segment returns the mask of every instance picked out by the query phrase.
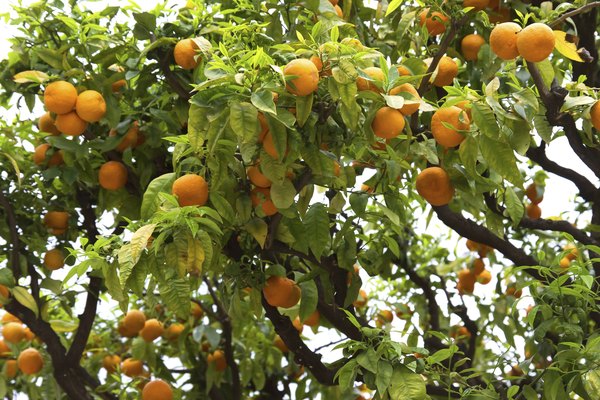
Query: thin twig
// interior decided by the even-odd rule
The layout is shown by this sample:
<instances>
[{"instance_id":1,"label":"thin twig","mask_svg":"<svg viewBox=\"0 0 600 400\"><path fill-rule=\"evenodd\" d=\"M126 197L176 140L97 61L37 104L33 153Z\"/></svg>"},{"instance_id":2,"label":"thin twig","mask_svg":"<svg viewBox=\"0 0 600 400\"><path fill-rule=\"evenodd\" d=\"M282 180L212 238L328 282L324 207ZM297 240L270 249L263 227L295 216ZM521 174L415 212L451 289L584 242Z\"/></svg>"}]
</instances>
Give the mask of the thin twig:
<instances>
[{"instance_id":1,"label":"thin twig","mask_svg":"<svg viewBox=\"0 0 600 400\"><path fill-rule=\"evenodd\" d=\"M589 3L569 12L562 15L555 20L548 24L552 29L558 26L569 18L589 11L596 7L600 7L600 1Z\"/></svg>"}]
</instances>

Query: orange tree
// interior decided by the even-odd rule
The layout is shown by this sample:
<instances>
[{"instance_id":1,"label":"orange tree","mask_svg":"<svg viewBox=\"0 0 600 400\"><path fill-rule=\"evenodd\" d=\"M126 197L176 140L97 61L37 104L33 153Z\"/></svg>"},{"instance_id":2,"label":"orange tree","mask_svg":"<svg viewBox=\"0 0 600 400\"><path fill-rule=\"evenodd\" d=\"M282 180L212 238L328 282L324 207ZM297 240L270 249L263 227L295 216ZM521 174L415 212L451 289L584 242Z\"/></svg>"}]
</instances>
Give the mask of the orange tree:
<instances>
[{"instance_id":1,"label":"orange tree","mask_svg":"<svg viewBox=\"0 0 600 400\"><path fill-rule=\"evenodd\" d=\"M14 8L10 21L20 31L2 68L1 101L9 116L0 122L0 298L5 310L2 317L0 395L24 393L30 398L255 399L438 399L596 399L600 390L599 234L600 114L595 87L599 87L596 2L457 0L396 1L190 1L180 9L160 5L150 11L115 3L94 13L85 2L47 0ZM544 215L541 204L547 180L559 176L577 193L572 202L557 205L570 220ZM552 161L546 149L552 144L571 148L571 155Z\"/></svg>"}]
</instances>

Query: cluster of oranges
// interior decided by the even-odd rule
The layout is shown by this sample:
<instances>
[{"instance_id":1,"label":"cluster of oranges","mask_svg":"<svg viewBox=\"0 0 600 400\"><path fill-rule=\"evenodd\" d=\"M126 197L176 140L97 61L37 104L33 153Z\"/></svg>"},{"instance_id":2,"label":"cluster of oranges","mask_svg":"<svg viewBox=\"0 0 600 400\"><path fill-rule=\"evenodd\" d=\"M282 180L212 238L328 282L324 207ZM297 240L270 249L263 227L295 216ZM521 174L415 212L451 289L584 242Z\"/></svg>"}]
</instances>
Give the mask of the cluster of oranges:
<instances>
[{"instance_id":1,"label":"cluster of oranges","mask_svg":"<svg viewBox=\"0 0 600 400\"><path fill-rule=\"evenodd\" d=\"M2 339L0 339L0 358L8 358L5 363L5 374L8 379L13 379L19 371L25 375L34 375L40 372L44 365L44 359L40 352L34 347L29 347L19 352L17 359L11 359L12 351L8 344L15 346L19 346L23 343L27 342L30 344L37 339L31 330L23 325L23 323L15 316L7 312L2 317ZM9 296L8 289L2 286L0 289L0 294L5 297Z\"/></svg>"},{"instance_id":2,"label":"cluster of oranges","mask_svg":"<svg viewBox=\"0 0 600 400\"><path fill-rule=\"evenodd\" d=\"M458 272L457 289L460 295L467 294L471 294L474 290L474 286L476 282L486 286L491 280L491 275L490 271L486 270L484 260L493 249L487 245L470 240L467 240L467 247L469 250L477 253L479 257L474 260L470 268L465 268Z\"/></svg>"},{"instance_id":3,"label":"cluster of oranges","mask_svg":"<svg viewBox=\"0 0 600 400\"><path fill-rule=\"evenodd\" d=\"M553 52L555 45L555 37L551 28L545 24L539 23L534 23L523 28L519 25L513 22L505 22L495 26L490 35L490 48L497 56L504 60L512 60L521 55L527 62L540 62L546 59Z\"/></svg>"},{"instance_id":4,"label":"cluster of oranges","mask_svg":"<svg viewBox=\"0 0 600 400\"><path fill-rule=\"evenodd\" d=\"M526 213L529 218L533 219L537 219L541 218L542 211L539 205L543 200L544 196L544 187L533 183L526 188L526 197L530 200L530 204L526 205Z\"/></svg>"}]
</instances>

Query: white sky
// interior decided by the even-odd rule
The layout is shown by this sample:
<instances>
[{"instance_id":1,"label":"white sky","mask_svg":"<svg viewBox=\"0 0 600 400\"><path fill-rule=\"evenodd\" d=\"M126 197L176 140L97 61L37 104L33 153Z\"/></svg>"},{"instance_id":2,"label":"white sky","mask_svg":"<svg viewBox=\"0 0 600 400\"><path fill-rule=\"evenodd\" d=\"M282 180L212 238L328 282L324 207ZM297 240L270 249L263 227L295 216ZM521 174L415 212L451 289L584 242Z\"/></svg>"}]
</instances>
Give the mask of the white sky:
<instances>
[{"instance_id":1,"label":"white sky","mask_svg":"<svg viewBox=\"0 0 600 400\"><path fill-rule=\"evenodd\" d=\"M568 181L551 174L547 184L544 200L541 204L544 217L564 215L563 218L569 220L569 213L575 193L575 186ZM578 171L587 177L594 184L598 185L598 180L585 166L573 152L564 138L560 138L552 143L547 149L548 157L560 164ZM0 59L5 59L10 49L7 39L17 32L16 26L6 24L2 19L2 29L0 29ZM306 336L310 337L309 346L314 348L332 341L331 332L321 329L320 333L314 336L307 327L304 332ZM438 232L440 236L445 236L448 230L434 217L428 227L425 226L425 218L420 218L417 230L421 232L427 231L431 234ZM495 279L486 287L477 284L475 295L487 302L492 301L488 289L496 283L495 274L503 267L497 266L491 268ZM17 111L24 118L34 118L43 112L40 104L32 116L26 109L16 110L0 110L0 115L10 115L14 116ZM107 5L121 5L125 2L116 1L95 1L91 2L83 1L79 2L80 7L88 3L94 9L101 9ZM142 9L147 10L154 8L156 4L162 2L155 0L145 0L138 2ZM14 1L0 1L0 14L9 12ZM399 331L392 334L395 339L402 339L399 332L405 323L395 319L393 327ZM341 353L324 350L324 361L335 360ZM174 7L185 6L186 0L168 1ZM467 252L464 242L458 247L459 256L464 256ZM475 302L474 298L468 296L464 299L469 306L474 306ZM457 236L453 235L452 240L448 242L448 248L454 248ZM446 300L440 293L438 300L441 305L446 304ZM367 291L374 290L373 286L367 283L366 287ZM524 301L518 308L525 308L529 301ZM26 0L22 3L26 5L35 2L32 0ZM363 271L362 277L364 282L368 279ZM469 313L476 317L477 313ZM456 317L454 322L459 322Z\"/></svg>"}]
</instances>

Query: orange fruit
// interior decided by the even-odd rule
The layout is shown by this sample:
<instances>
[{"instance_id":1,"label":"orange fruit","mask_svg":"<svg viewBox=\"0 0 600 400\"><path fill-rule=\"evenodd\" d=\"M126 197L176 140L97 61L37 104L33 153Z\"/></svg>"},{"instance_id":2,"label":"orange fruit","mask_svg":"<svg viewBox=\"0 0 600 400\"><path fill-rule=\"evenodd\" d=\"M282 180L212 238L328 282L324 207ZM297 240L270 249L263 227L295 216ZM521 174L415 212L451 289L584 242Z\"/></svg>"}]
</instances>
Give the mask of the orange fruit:
<instances>
[{"instance_id":1,"label":"orange fruit","mask_svg":"<svg viewBox=\"0 0 600 400\"><path fill-rule=\"evenodd\" d=\"M7 378L12 379L15 377L18 371L18 364L16 360L10 359L12 360L7 360L6 364L5 365L5 373Z\"/></svg>"},{"instance_id":2,"label":"orange fruit","mask_svg":"<svg viewBox=\"0 0 600 400\"><path fill-rule=\"evenodd\" d=\"M176 45L174 49L174 58L177 65L184 69L192 69L196 68L199 64L200 58L195 58L198 54L197 50L199 49L197 45L194 40L188 38L179 41Z\"/></svg>"},{"instance_id":3,"label":"orange fruit","mask_svg":"<svg viewBox=\"0 0 600 400\"><path fill-rule=\"evenodd\" d=\"M11 354L11 350L10 349L3 339L0 339L0 357L7 357Z\"/></svg>"},{"instance_id":4,"label":"orange fruit","mask_svg":"<svg viewBox=\"0 0 600 400\"><path fill-rule=\"evenodd\" d=\"M304 324L308 326L313 327L318 326L320 321L320 314L318 310L316 310L304 320Z\"/></svg>"},{"instance_id":5,"label":"orange fruit","mask_svg":"<svg viewBox=\"0 0 600 400\"><path fill-rule=\"evenodd\" d=\"M22 322L19 318L12 314L8 312L7 312L2 316L1 321L4 324L11 322L22 323Z\"/></svg>"},{"instance_id":6,"label":"orange fruit","mask_svg":"<svg viewBox=\"0 0 600 400\"><path fill-rule=\"evenodd\" d=\"M596 130L600 131L600 101L596 101L590 110L590 119L593 126Z\"/></svg>"},{"instance_id":7,"label":"orange fruit","mask_svg":"<svg viewBox=\"0 0 600 400\"><path fill-rule=\"evenodd\" d=\"M296 317L292 322L292 324L297 331L301 334L303 330L304 326L304 324L300 321L299 317Z\"/></svg>"},{"instance_id":8,"label":"orange fruit","mask_svg":"<svg viewBox=\"0 0 600 400\"><path fill-rule=\"evenodd\" d=\"M467 115L470 121L472 118L472 103L468 100L462 100L457 103L454 105L464 111Z\"/></svg>"},{"instance_id":9,"label":"orange fruit","mask_svg":"<svg viewBox=\"0 0 600 400\"><path fill-rule=\"evenodd\" d=\"M207 203L209 190L208 184L204 178L196 174L187 174L176 179L172 186L172 194L177 198L178 202L181 207L190 206L203 206Z\"/></svg>"},{"instance_id":10,"label":"orange fruit","mask_svg":"<svg viewBox=\"0 0 600 400\"><path fill-rule=\"evenodd\" d=\"M64 265L64 255L61 249L56 248L48 251L44 256L44 265L48 270L53 271L62 268Z\"/></svg>"},{"instance_id":11,"label":"orange fruit","mask_svg":"<svg viewBox=\"0 0 600 400\"><path fill-rule=\"evenodd\" d=\"M2 328L2 334L5 341L15 344L21 342L25 337L25 328L21 323L17 322L10 322L5 324Z\"/></svg>"},{"instance_id":12,"label":"orange fruit","mask_svg":"<svg viewBox=\"0 0 600 400\"><path fill-rule=\"evenodd\" d=\"M117 355L105 355L103 359L102 364L106 371L110 374L114 373L121 362L121 358Z\"/></svg>"},{"instance_id":13,"label":"orange fruit","mask_svg":"<svg viewBox=\"0 0 600 400\"><path fill-rule=\"evenodd\" d=\"M166 382L160 379L156 379L149 382L144 386L142 393L142 400L173 400L173 391L170 385Z\"/></svg>"},{"instance_id":14,"label":"orange fruit","mask_svg":"<svg viewBox=\"0 0 600 400\"><path fill-rule=\"evenodd\" d=\"M460 294L471 294L474 290L474 285L476 280L476 276L471 270L467 269L462 269L464 270L459 271L458 276L457 288Z\"/></svg>"},{"instance_id":15,"label":"orange fruit","mask_svg":"<svg viewBox=\"0 0 600 400\"><path fill-rule=\"evenodd\" d=\"M139 310L129 310L123 319L123 326L127 329L137 332L141 331L145 327L146 318L145 314Z\"/></svg>"},{"instance_id":16,"label":"orange fruit","mask_svg":"<svg viewBox=\"0 0 600 400\"><path fill-rule=\"evenodd\" d=\"M139 133L139 125L137 121L134 121L132 125L123 137L121 141L114 149L120 152L124 152L126 149L136 147L140 138L140 137L144 137ZM112 129L109 133L109 138L117 135L116 129Z\"/></svg>"},{"instance_id":17,"label":"orange fruit","mask_svg":"<svg viewBox=\"0 0 600 400\"><path fill-rule=\"evenodd\" d=\"M555 43L555 39L553 31L548 25L541 23L534 23L527 26L516 35L516 45L519 53L526 61L533 62L540 62L546 59L551 54L554 49Z\"/></svg>"},{"instance_id":18,"label":"orange fruit","mask_svg":"<svg viewBox=\"0 0 600 400\"><path fill-rule=\"evenodd\" d=\"M191 313L195 320L196 319L197 320L203 317L204 313L204 312L199 304L193 301L190 302L191 306Z\"/></svg>"},{"instance_id":19,"label":"orange fruit","mask_svg":"<svg viewBox=\"0 0 600 400\"><path fill-rule=\"evenodd\" d=\"M258 162L256 165L248 167L246 171L249 179L255 186L262 188L269 188L272 183L266 176L262 174L259 168Z\"/></svg>"},{"instance_id":20,"label":"orange fruit","mask_svg":"<svg viewBox=\"0 0 600 400\"><path fill-rule=\"evenodd\" d=\"M323 68L323 63L321 59L316 55L312 55L309 59L315 66L319 72L321 72Z\"/></svg>"},{"instance_id":21,"label":"orange fruit","mask_svg":"<svg viewBox=\"0 0 600 400\"><path fill-rule=\"evenodd\" d=\"M520 298L522 294L522 290L521 289L517 290L515 285L513 284L512 284L508 286L505 293L508 296L512 296L516 298Z\"/></svg>"},{"instance_id":22,"label":"orange fruit","mask_svg":"<svg viewBox=\"0 0 600 400\"><path fill-rule=\"evenodd\" d=\"M127 86L127 83L125 79L121 79L116 81L111 84L111 89L113 93L118 93L121 89L122 88Z\"/></svg>"},{"instance_id":23,"label":"orange fruit","mask_svg":"<svg viewBox=\"0 0 600 400\"><path fill-rule=\"evenodd\" d=\"M474 61L478 60L478 55L479 51L483 44L485 44L485 39L481 35L477 34L468 34L462 39L461 44L461 51L465 60Z\"/></svg>"},{"instance_id":24,"label":"orange fruit","mask_svg":"<svg viewBox=\"0 0 600 400\"><path fill-rule=\"evenodd\" d=\"M106 113L106 104L102 94L94 90L86 90L79 94L75 108L77 115L83 120L87 122L96 122L103 118Z\"/></svg>"},{"instance_id":25,"label":"orange fruit","mask_svg":"<svg viewBox=\"0 0 600 400\"><path fill-rule=\"evenodd\" d=\"M273 342L274 346L278 348L284 354L289 352L289 350L287 346L280 336L278 335L276 335Z\"/></svg>"},{"instance_id":26,"label":"orange fruit","mask_svg":"<svg viewBox=\"0 0 600 400\"><path fill-rule=\"evenodd\" d=\"M433 81L433 85L439 87L447 86L451 85L454 79L458 74L458 66L455 61L451 58L447 56L443 56L440 60L437 68L437 72Z\"/></svg>"},{"instance_id":27,"label":"orange fruit","mask_svg":"<svg viewBox=\"0 0 600 400\"><path fill-rule=\"evenodd\" d=\"M98 177L99 183L101 187L107 190L117 190L122 188L126 185L128 177L127 170L124 164L120 162L116 161L108 161L101 166L99 170Z\"/></svg>"},{"instance_id":28,"label":"orange fruit","mask_svg":"<svg viewBox=\"0 0 600 400\"><path fill-rule=\"evenodd\" d=\"M143 338L144 341L148 342L152 342L159 337L164 333L164 328L162 323L156 319L150 319L145 322L143 329L139 331L139 335Z\"/></svg>"},{"instance_id":29,"label":"orange fruit","mask_svg":"<svg viewBox=\"0 0 600 400\"><path fill-rule=\"evenodd\" d=\"M536 204L528 204L526 208L526 212L527 216L531 219L537 219L541 218L542 212L541 208Z\"/></svg>"},{"instance_id":30,"label":"orange fruit","mask_svg":"<svg viewBox=\"0 0 600 400\"><path fill-rule=\"evenodd\" d=\"M476 11L482 10L488 6L490 2L490 0L463 0L463 7L473 7Z\"/></svg>"},{"instance_id":31,"label":"orange fruit","mask_svg":"<svg viewBox=\"0 0 600 400\"><path fill-rule=\"evenodd\" d=\"M334 6L338 5L338 0L329 0L332 5Z\"/></svg>"},{"instance_id":32,"label":"orange fruit","mask_svg":"<svg viewBox=\"0 0 600 400\"><path fill-rule=\"evenodd\" d=\"M258 142L261 143L264 141L265 137L269 131L269 127L265 117L263 113L259 112L257 116L260 126L260 130Z\"/></svg>"},{"instance_id":33,"label":"orange fruit","mask_svg":"<svg viewBox=\"0 0 600 400\"><path fill-rule=\"evenodd\" d=\"M377 315L378 320L379 320L385 323L391 323L393 320L394 316L391 310L380 310Z\"/></svg>"},{"instance_id":34,"label":"orange fruit","mask_svg":"<svg viewBox=\"0 0 600 400\"><path fill-rule=\"evenodd\" d=\"M79 117L75 111L72 111L65 114L61 114L56 116L55 124L58 130L62 133L69 136L79 136L86 130L87 126L87 122L83 120Z\"/></svg>"},{"instance_id":35,"label":"orange fruit","mask_svg":"<svg viewBox=\"0 0 600 400\"><path fill-rule=\"evenodd\" d=\"M367 292L360 288L357 298L353 303L353 307L360 308L364 307L367 303L368 301L368 297Z\"/></svg>"},{"instance_id":36,"label":"orange fruit","mask_svg":"<svg viewBox=\"0 0 600 400\"><path fill-rule=\"evenodd\" d=\"M60 135L60 131L56 128L54 119L52 117L50 113L51 112L47 112L38 118L38 127L40 131L41 132L45 132L55 136Z\"/></svg>"},{"instance_id":37,"label":"orange fruit","mask_svg":"<svg viewBox=\"0 0 600 400\"><path fill-rule=\"evenodd\" d=\"M405 121L404 116L401 111L390 107L384 106L377 111L371 125L374 134L379 137L386 139L390 139L396 137L401 133L405 126Z\"/></svg>"},{"instance_id":38,"label":"orange fruit","mask_svg":"<svg viewBox=\"0 0 600 400\"><path fill-rule=\"evenodd\" d=\"M275 276L271 276L266 282L263 291L264 296L268 304L274 307L290 308L297 304L301 296L301 291L294 281L285 277Z\"/></svg>"},{"instance_id":39,"label":"orange fruit","mask_svg":"<svg viewBox=\"0 0 600 400\"><path fill-rule=\"evenodd\" d=\"M138 331L133 330L127 327L123 324L123 321L120 321L117 328L118 333L123 337L128 338L132 338L137 336L138 335Z\"/></svg>"},{"instance_id":40,"label":"orange fruit","mask_svg":"<svg viewBox=\"0 0 600 400\"><path fill-rule=\"evenodd\" d=\"M410 115L414 113L419 110L421 98L418 92L412 84L408 83L405 83L390 90L389 95L398 95L401 93L408 93L411 95L409 97L405 97L405 101L410 102L417 102L415 103L405 103L399 111L404 115Z\"/></svg>"},{"instance_id":41,"label":"orange fruit","mask_svg":"<svg viewBox=\"0 0 600 400\"><path fill-rule=\"evenodd\" d=\"M75 107L77 100L77 96L78 96L76 88L70 83L65 81L56 81L49 84L44 91L44 103L46 108L51 112L58 114L65 114L71 112Z\"/></svg>"},{"instance_id":42,"label":"orange fruit","mask_svg":"<svg viewBox=\"0 0 600 400\"><path fill-rule=\"evenodd\" d=\"M505 22L497 25L492 29L489 40L491 50L500 58L504 60L511 60L516 58L519 54L517 47L517 38L521 28L519 25L513 22Z\"/></svg>"},{"instance_id":43,"label":"orange fruit","mask_svg":"<svg viewBox=\"0 0 600 400\"><path fill-rule=\"evenodd\" d=\"M377 82L382 83L384 79L384 74L381 68L375 67L368 67L362 70L371 80L359 76L356 81L357 87L359 91L363 91L368 90L379 93L381 90L373 81Z\"/></svg>"},{"instance_id":44,"label":"orange fruit","mask_svg":"<svg viewBox=\"0 0 600 400\"><path fill-rule=\"evenodd\" d=\"M174 341L178 340L178 339L183 331L184 331L185 327L183 324L179 323L173 323L165 330L164 335L165 338L170 341Z\"/></svg>"},{"instance_id":45,"label":"orange fruit","mask_svg":"<svg viewBox=\"0 0 600 400\"><path fill-rule=\"evenodd\" d=\"M39 166L46 164L46 154L52 147L48 144L44 143L36 147L32 158L34 163ZM58 150L54 150L54 153L50 157L47 162L47 166L57 166L63 164L64 162L62 154L62 151Z\"/></svg>"},{"instance_id":46,"label":"orange fruit","mask_svg":"<svg viewBox=\"0 0 600 400\"><path fill-rule=\"evenodd\" d=\"M30 328L26 327L25 330L25 340L30 341L34 340L36 337L34 333L32 332Z\"/></svg>"},{"instance_id":47,"label":"orange fruit","mask_svg":"<svg viewBox=\"0 0 600 400\"><path fill-rule=\"evenodd\" d=\"M484 244L476 242L472 240L468 239L466 243L467 248L471 251L477 251L479 255L479 256L483 258L487 256L487 254L493 250L493 248Z\"/></svg>"},{"instance_id":48,"label":"orange fruit","mask_svg":"<svg viewBox=\"0 0 600 400\"><path fill-rule=\"evenodd\" d=\"M477 282L483 285L485 285L489 283L491 281L492 277L490 271L486 270L484 270L479 274L477 276Z\"/></svg>"},{"instance_id":49,"label":"orange fruit","mask_svg":"<svg viewBox=\"0 0 600 400\"><path fill-rule=\"evenodd\" d=\"M339 18L343 18L343 11L339 5L334 5L334 9Z\"/></svg>"},{"instance_id":50,"label":"orange fruit","mask_svg":"<svg viewBox=\"0 0 600 400\"><path fill-rule=\"evenodd\" d=\"M449 18L444 14L438 11L436 11L429 13L430 9L426 7L419 15L419 22L421 26L425 26L427 30L431 36L436 36L442 34L446 29L446 24Z\"/></svg>"},{"instance_id":51,"label":"orange fruit","mask_svg":"<svg viewBox=\"0 0 600 400\"><path fill-rule=\"evenodd\" d=\"M263 139L262 144L265 151L268 154L273 158L277 160L281 159L280 158L279 154L275 146L274 142L273 137L270 131L267 131ZM286 151L286 156L287 154L287 149Z\"/></svg>"},{"instance_id":52,"label":"orange fruit","mask_svg":"<svg viewBox=\"0 0 600 400\"><path fill-rule=\"evenodd\" d=\"M319 72L316 66L310 60L304 59L296 59L291 61L284 67L283 72L286 77L286 89L291 93L298 96L305 96L315 92L318 88L319 76ZM287 77L291 77L291 79L287 79Z\"/></svg>"},{"instance_id":53,"label":"orange fruit","mask_svg":"<svg viewBox=\"0 0 600 400\"><path fill-rule=\"evenodd\" d=\"M397 65L397 70L399 75L402 76L410 76L411 74L411 72L404 66L400 66L402 65L398 66Z\"/></svg>"},{"instance_id":54,"label":"orange fruit","mask_svg":"<svg viewBox=\"0 0 600 400\"><path fill-rule=\"evenodd\" d=\"M55 229L67 229L68 227L69 213L62 211L48 211L44 217L44 223L48 228Z\"/></svg>"},{"instance_id":55,"label":"orange fruit","mask_svg":"<svg viewBox=\"0 0 600 400\"><path fill-rule=\"evenodd\" d=\"M18 366L20 371L24 374L28 375L32 375L38 373L42 368L44 364L44 361L39 351L33 348L28 348L20 353L17 360Z\"/></svg>"},{"instance_id":56,"label":"orange fruit","mask_svg":"<svg viewBox=\"0 0 600 400\"><path fill-rule=\"evenodd\" d=\"M10 296L10 292L7 286L3 285L0 284L0 294L2 297L9 298Z\"/></svg>"},{"instance_id":57,"label":"orange fruit","mask_svg":"<svg viewBox=\"0 0 600 400\"><path fill-rule=\"evenodd\" d=\"M255 187L250 194L252 204L255 208L260 205L264 214L267 216L271 216L277 213L278 211L271 199L270 193L270 189L266 188Z\"/></svg>"},{"instance_id":58,"label":"orange fruit","mask_svg":"<svg viewBox=\"0 0 600 400\"><path fill-rule=\"evenodd\" d=\"M568 257L564 257L560 260L559 264L561 268L565 269L569 267L571 263L571 261Z\"/></svg>"},{"instance_id":59,"label":"orange fruit","mask_svg":"<svg viewBox=\"0 0 600 400\"><path fill-rule=\"evenodd\" d=\"M572 244L570 244L564 247L565 252L566 251L569 250L571 251L564 256L570 260L574 260L578 255L578 249Z\"/></svg>"},{"instance_id":60,"label":"orange fruit","mask_svg":"<svg viewBox=\"0 0 600 400\"><path fill-rule=\"evenodd\" d=\"M142 375L144 371L143 368L143 362L132 358L126 358L121 364L121 370L126 376L131 377L136 377Z\"/></svg>"},{"instance_id":61,"label":"orange fruit","mask_svg":"<svg viewBox=\"0 0 600 400\"><path fill-rule=\"evenodd\" d=\"M477 275L481 274L484 270L485 269L485 265L483 259L479 258L477 259L475 259L472 264L472 269L474 274Z\"/></svg>"},{"instance_id":62,"label":"orange fruit","mask_svg":"<svg viewBox=\"0 0 600 400\"><path fill-rule=\"evenodd\" d=\"M431 121L431 131L437 143L446 148L458 146L466 137L457 131L468 131L470 128L470 121L466 113L456 106L447 107L438 109L433 115ZM444 123L451 125L453 128L447 127Z\"/></svg>"},{"instance_id":63,"label":"orange fruit","mask_svg":"<svg viewBox=\"0 0 600 400\"><path fill-rule=\"evenodd\" d=\"M416 190L427 202L434 206L442 206L447 204L452 200L454 193L454 189L450 181L449 176L446 171L439 167L429 167L420 172L416 180Z\"/></svg>"},{"instance_id":64,"label":"orange fruit","mask_svg":"<svg viewBox=\"0 0 600 400\"><path fill-rule=\"evenodd\" d=\"M216 350L212 353L207 356L207 361L210 365L212 362L215 366L215 370L219 372L224 371L227 367L227 362L224 353L220 350Z\"/></svg>"},{"instance_id":65,"label":"orange fruit","mask_svg":"<svg viewBox=\"0 0 600 400\"><path fill-rule=\"evenodd\" d=\"M543 187L538 188L538 187L534 182L527 187L525 192L528 199L534 204L538 204L543 201L543 191L544 193Z\"/></svg>"}]
</instances>

